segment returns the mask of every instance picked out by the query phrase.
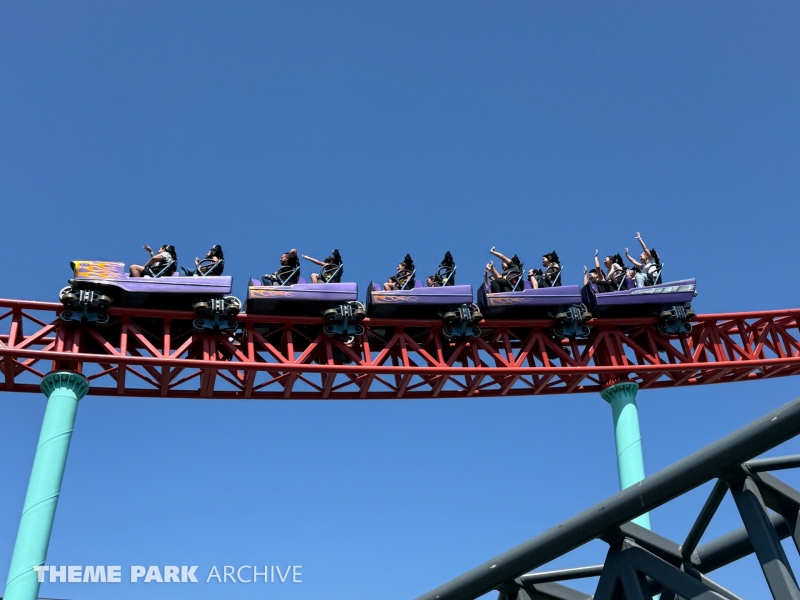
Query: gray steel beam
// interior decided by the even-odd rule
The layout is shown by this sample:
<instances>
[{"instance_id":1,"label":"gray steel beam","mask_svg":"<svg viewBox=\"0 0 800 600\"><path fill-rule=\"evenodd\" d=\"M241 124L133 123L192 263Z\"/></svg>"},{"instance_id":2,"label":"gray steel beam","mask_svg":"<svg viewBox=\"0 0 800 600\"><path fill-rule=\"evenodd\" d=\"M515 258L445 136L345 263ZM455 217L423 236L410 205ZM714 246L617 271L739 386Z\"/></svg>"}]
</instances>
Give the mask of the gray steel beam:
<instances>
[{"instance_id":1,"label":"gray steel beam","mask_svg":"<svg viewBox=\"0 0 800 600\"><path fill-rule=\"evenodd\" d=\"M624 524L615 530L608 533L601 537L611 545L615 543L624 541L626 538L634 541L640 546L666 561L677 566L683 562L680 552L680 547L674 542L632 522Z\"/></svg>"},{"instance_id":2,"label":"gray steel beam","mask_svg":"<svg viewBox=\"0 0 800 600\"><path fill-rule=\"evenodd\" d=\"M743 600L743 599L731 591L725 588L698 571L690 564L684 563L682 570L691 576L699 580L708 587L717 593L729 600Z\"/></svg>"},{"instance_id":3,"label":"gray steel beam","mask_svg":"<svg viewBox=\"0 0 800 600\"><path fill-rule=\"evenodd\" d=\"M604 565L589 566L526 574L520 577L517 581L522 584L534 584L563 581L596 576L600 576Z\"/></svg>"},{"instance_id":4,"label":"gray steel beam","mask_svg":"<svg viewBox=\"0 0 800 600\"><path fill-rule=\"evenodd\" d=\"M688 560L696 549L701 538L728 490L727 483L721 480L717 480L684 542L680 549L681 554L684 560Z\"/></svg>"},{"instance_id":5,"label":"gray steel beam","mask_svg":"<svg viewBox=\"0 0 800 600\"><path fill-rule=\"evenodd\" d=\"M729 483L732 494L773 597L777 600L800 600L800 591L778 536L768 518L768 514L756 484L751 477Z\"/></svg>"},{"instance_id":6,"label":"gray steel beam","mask_svg":"<svg viewBox=\"0 0 800 600\"><path fill-rule=\"evenodd\" d=\"M790 530L790 534L797 549L800 553L800 527L798 527L798 514L800 510L800 492L768 473L761 473L754 478L766 506L784 517Z\"/></svg>"},{"instance_id":7,"label":"gray steel beam","mask_svg":"<svg viewBox=\"0 0 800 600\"><path fill-rule=\"evenodd\" d=\"M720 600L724 598L704 583L643 549L627 542L626 547L621 554L626 557L631 566L644 577L648 576L665 588L688 600ZM626 587L626 595L629 589Z\"/></svg>"},{"instance_id":8,"label":"gray steel beam","mask_svg":"<svg viewBox=\"0 0 800 600\"><path fill-rule=\"evenodd\" d=\"M616 553L614 557L618 570L620 579L625 595L625 600L651 600L654 594L647 581L646 576L643 572L637 570L631 561L631 553L626 549Z\"/></svg>"},{"instance_id":9,"label":"gray steel beam","mask_svg":"<svg viewBox=\"0 0 800 600\"><path fill-rule=\"evenodd\" d=\"M731 563L752 553L754 550L746 529L743 527L719 537L701 546L693 553L691 563L698 570L703 573L708 573ZM783 539L791 535L786 521L781 515L771 514L769 520L779 538Z\"/></svg>"},{"instance_id":10,"label":"gray steel beam","mask_svg":"<svg viewBox=\"0 0 800 600\"><path fill-rule=\"evenodd\" d=\"M766 506L784 516L796 514L800 507L800 493L790 486L772 475L768 473L762 473L753 478L757 485Z\"/></svg>"},{"instance_id":11,"label":"gray steel beam","mask_svg":"<svg viewBox=\"0 0 800 600\"><path fill-rule=\"evenodd\" d=\"M720 475L726 470L743 463L794 437L800 430L800 398L791 402L676 463L554 527L421 596L418 600L473 600L501 585L543 565L623 524Z\"/></svg>"},{"instance_id":12,"label":"gray steel beam","mask_svg":"<svg viewBox=\"0 0 800 600\"><path fill-rule=\"evenodd\" d=\"M607 554L603 570L602 570L595 593L592 600L620 600L623 596L622 584L620 580L619 573L615 560L615 554L620 551L616 548L611 548Z\"/></svg>"},{"instance_id":13,"label":"gray steel beam","mask_svg":"<svg viewBox=\"0 0 800 600\"><path fill-rule=\"evenodd\" d=\"M521 590L517 600L592 600L592 596L571 588L555 583L542 583L534 585L528 586Z\"/></svg>"},{"instance_id":14,"label":"gray steel beam","mask_svg":"<svg viewBox=\"0 0 800 600\"><path fill-rule=\"evenodd\" d=\"M777 457L771 458L755 459L748 461L745 465L751 473L765 471L787 469L800 467L800 455L791 455L789 456Z\"/></svg>"}]
</instances>

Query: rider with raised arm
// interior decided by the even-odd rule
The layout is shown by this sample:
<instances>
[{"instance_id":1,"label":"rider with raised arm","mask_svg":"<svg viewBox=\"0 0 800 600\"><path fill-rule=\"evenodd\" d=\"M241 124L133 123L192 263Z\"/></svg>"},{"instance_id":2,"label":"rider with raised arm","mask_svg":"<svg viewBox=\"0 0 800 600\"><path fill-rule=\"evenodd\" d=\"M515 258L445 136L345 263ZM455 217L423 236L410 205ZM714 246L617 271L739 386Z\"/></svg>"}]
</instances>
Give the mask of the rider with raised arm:
<instances>
[{"instance_id":1,"label":"rider with raised arm","mask_svg":"<svg viewBox=\"0 0 800 600\"><path fill-rule=\"evenodd\" d=\"M405 290L413 288L415 284L415 277L414 272L415 268L410 254L406 254L402 262L398 263L396 275L389 278L383 285L385 291L401 290Z\"/></svg>"},{"instance_id":2,"label":"rider with raised arm","mask_svg":"<svg viewBox=\"0 0 800 600\"><path fill-rule=\"evenodd\" d=\"M637 231L636 238L640 244L643 250L640 256L640 261L635 260L630 254L627 247L625 250L626 257L634 266L634 268L637 272L635 276L636 286L639 287L651 286L656 283L660 275L660 260L658 255L654 248L648 248L641 236Z\"/></svg>"},{"instance_id":3,"label":"rider with raised arm","mask_svg":"<svg viewBox=\"0 0 800 600\"><path fill-rule=\"evenodd\" d=\"M559 276L561 269L560 261L555 250L542 256L542 264L545 270L539 269L530 269L527 274L533 289L537 289L545 287L554 287L561 286L561 279Z\"/></svg>"},{"instance_id":4,"label":"rider with raised arm","mask_svg":"<svg viewBox=\"0 0 800 600\"><path fill-rule=\"evenodd\" d=\"M195 258L195 270L191 271L181 267L186 276L199 276L204 275L213 270L213 274L216 276L222 275L224 267L224 262L220 266L219 262L224 260L224 254L220 245L216 244L208 251L204 259Z\"/></svg>"},{"instance_id":5,"label":"rider with raised arm","mask_svg":"<svg viewBox=\"0 0 800 600\"><path fill-rule=\"evenodd\" d=\"M163 245L159 248L158 253L154 253L152 249L148 244L144 244L143 249L150 253L150 259L143 265L131 265L129 269L130 277L150 277L155 274L158 274L161 269L170 261L174 261L168 272L163 275L171 275L177 268L177 254L174 246L170 245Z\"/></svg>"},{"instance_id":6,"label":"rider with raised arm","mask_svg":"<svg viewBox=\"0 0 800 600\"><path fill-rule=\"evenodd\" d=\"M282 254L280 258L280 266L278 270L271 274L263 275L261 279L263 286L278 286L293 285L297 283L300 275L299 260L296 248Z\"/></svg>"},{"instance_id":7,"label":"rider with raised arm","mask_svg":"<svg viewBox=\"0 0 800 600\"><path fill-rule=\"evenodd\" d=\"M621 284L625 278L626 269L622 258L619 253L607 256L603 259L603 264L608 270L606 275L598 259L599 251L596 249L594 257L595 267L596 271L607 284L608 288L613 291L621 288Z\"/></svg>"},{"instance_id":8,"label":"rider with raised arm","mask_svg":"<svg viewBox=\"0 0 800 600\"><path fill-rule=\"evenodd\" d=\"M515 288L513 282L522 276L522 263L516 254L509 258L505 256L492 247L490 252L501 260L501 266L502 272L499 272L494 265L494 261L490 261L486 266L484 272L484 278L490 285L491 293L499 293L511 291Z\"/></svg>"},{"instance_id":9,"label":"rider with raised arm","mask_svg":"<svg viewBox=\"0 0 800 600\"><path fill-rule=\"evenodd\" d=\"M596 268L589 271L585 265L582 272L584 273L583 282L584 287L588 287L596 294L610 291L609 283L603 278L602 271Z\"/></svg>"},{"instance_id":10,"label":"rider with raised arm","mask_svg":"<svg viewBox=\"0 0 800 600\"><path fill-rule=\"evenodd\" d=\"M331 254L323 261L316 259L304 254L301 256L305 259L321 267L320 273L311 273L311 279L313 284L326 283L340 283L343 272L342 259L338 249L334 249Z\"/></svg>"}]
</instances>

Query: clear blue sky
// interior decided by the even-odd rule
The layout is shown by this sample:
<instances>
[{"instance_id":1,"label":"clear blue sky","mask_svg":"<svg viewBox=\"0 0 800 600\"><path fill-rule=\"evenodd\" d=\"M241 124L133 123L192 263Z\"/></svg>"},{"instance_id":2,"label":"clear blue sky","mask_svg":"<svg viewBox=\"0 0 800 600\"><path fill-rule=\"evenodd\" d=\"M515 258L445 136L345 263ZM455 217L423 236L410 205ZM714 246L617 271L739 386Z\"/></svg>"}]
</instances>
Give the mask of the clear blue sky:
<instances>
[{"instance_id":1,"label":"clear blue sky","mask_svg":"<svg viewBox=\"0 0 800 600\"><path fill-rule=\"evenodd\" d=\"M0 8L0 185L6 254L0 297L53 300L68 277L71 258L141 262L141 244L174 243L184 264L216 242L223 245L239 296L247 277L274 270L277 254L290 247L321 258L338 246L359 285L387 276L406 251L425 269L451 249L462 281L478 282L491 245L532 261L553 248L563 257L566 283L575 283L596 249L608 254L634 246L636 230L661 252L668 278L698 278L697 312L798 307L800 286L793 269L800 212L800 6L791 2L409 2L290 2L4 2ZM617 491L610 408L596 395L457 401L286 403L85 398L80 407L47 562L58 565L198 564L203 574L213 565L302 564L303 585L117 585L115 598L412 598ZM639 394L647 471L654 472L798 395L796 379ZM4 583L44 408L44 397L4 393L0 405L0 583ZM654 530L681 541L704 498L700 492L653 514ZM767 595L753 558L715 576L747 598ZM105 585L44 584L42 597L107 599ZM727 500L707 536L741 526ZM600 561L603 543L559 563L559 567Z\"/></svg>"}]
</instances>

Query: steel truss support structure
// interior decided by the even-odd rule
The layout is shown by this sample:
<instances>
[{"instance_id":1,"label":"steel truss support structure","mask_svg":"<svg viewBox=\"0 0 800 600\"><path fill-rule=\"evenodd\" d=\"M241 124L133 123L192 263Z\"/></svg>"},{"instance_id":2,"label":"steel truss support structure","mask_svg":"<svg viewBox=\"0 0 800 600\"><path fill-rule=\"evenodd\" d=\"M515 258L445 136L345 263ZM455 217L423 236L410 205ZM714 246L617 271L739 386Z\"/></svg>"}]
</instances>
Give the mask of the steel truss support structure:
<instances>
[{"instance_id":1,"label":"steel truss support structure","mask_svg":"<svg viewBox=\"0 0 800 600\"><path fill-rule=\"evenodd\" d=\"M501 600L647 600L660 593L662 600L741 600L738 596L710 579L706 574L754 552L775 600L800 600L800 589L780 541L790 536L800 552L800 493L766 471L800 467L800 456L760 459L752 458L800 434L800 397L790 403L600 503L418 598L418 600L471 600L497 589ZM635 518L713 479L716 483L682 545L630 522ZM546 572L531 572L597 538L610 544L604 564ZM702 545L697 546L717 508L729 490L740 513L744 527ZM570 579L600 576L593 597L563 584Z\"/></svg>"},{"instance_id":2,"label":"steel truss support structure","mask_svg":"<svg viewBox=\"0 0 800 600\"><path fill-rule=\"evenodd\" d=\"M591 333L588 339L554 339L552 321L483 321L480 337L451 341L442 335L442 321L368 319L363 322L366 332L349 343L322 333L323 318L239 315L240 328L234 335L197 332L191 326L194 314L170 311L112 308L108 326L77 326L59 320L61 304L0 300L0 385L7 391L38 392L38 383L49 370L65 369L83 374L91 384L91 395L258 399L351 399L452 398L482 396L520 396L600 391L616 381L629 380L646 389L751 380L800 374L800 309L697 316L691 333L666 337L658 333L655 318L590 320Z\"/></svg>"}]
</instances>

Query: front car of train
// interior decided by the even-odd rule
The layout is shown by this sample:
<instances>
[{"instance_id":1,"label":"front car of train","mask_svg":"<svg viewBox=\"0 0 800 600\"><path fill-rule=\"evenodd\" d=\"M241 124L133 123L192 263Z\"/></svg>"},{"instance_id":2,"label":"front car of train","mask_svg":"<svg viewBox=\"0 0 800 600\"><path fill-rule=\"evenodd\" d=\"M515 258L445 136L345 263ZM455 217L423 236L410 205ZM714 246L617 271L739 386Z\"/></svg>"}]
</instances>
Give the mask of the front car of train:
<instances>
[{"instance_id":1,"label":"front car of train","mask_svg":"<svg viewBox=\"0 0 800 600\"><path fill-rule=\"evenodd\" d=\"M670 282L660 283L616 291L601 292L596 284L589 282L582 290L584 303L595 317L618 317L655 316L659 318L658 330L665 335L691 332L691 325L688 321L696 316L690 304L696 296L696 279L686 279Z\"/></svg>"},{"instance_id":2,"label":"front car of train","mask_svg":"<svg viewBox=\"0 0 800 600\"><path fill-rule=\"evenodd\" d=\"M196 329L205 329L231 331L236 329L237 325L234 319L241 309L241 302L232 295L232 276L182 276L173 270L158 272L154 276L132 277L126 272L124 263L103 261L77 260L70 263L73 274L68 286L60 290L59 299L66 306L60 317L66 321L106 324L109 320L108 309L112 306L176 310L194 310L196 316L194 324Z\"/></svg>"}]
</instances>

